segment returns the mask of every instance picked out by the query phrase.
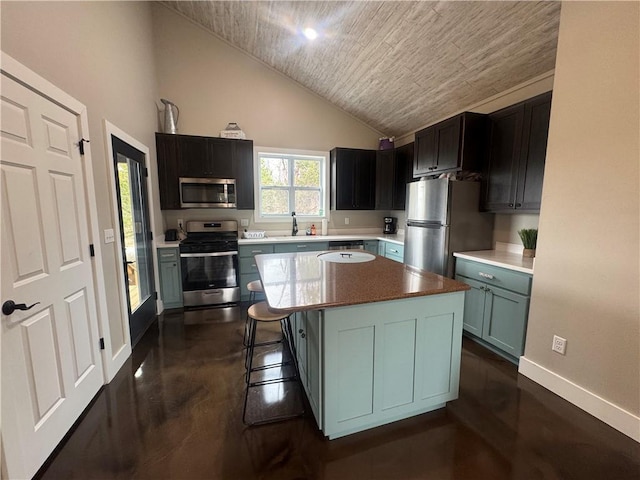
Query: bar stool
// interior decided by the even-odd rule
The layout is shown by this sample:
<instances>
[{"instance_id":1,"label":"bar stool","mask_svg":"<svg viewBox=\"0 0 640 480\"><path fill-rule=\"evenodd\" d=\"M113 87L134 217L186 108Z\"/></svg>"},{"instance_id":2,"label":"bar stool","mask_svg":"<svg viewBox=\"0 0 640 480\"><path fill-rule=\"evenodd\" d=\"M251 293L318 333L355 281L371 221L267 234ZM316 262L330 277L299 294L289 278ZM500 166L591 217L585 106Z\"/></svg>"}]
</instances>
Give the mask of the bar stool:
<instances>
[{"instance_id":1,"label":"bar stool","mask_svg":"<svg viewBox=\"0 0 640 480\"><path fill-rule=\"evenodd\" d=\"M260 280L255 280L248 283L246 287L249 292L249 302L252 304L256 302L256 293L264 293L264 289ZM250 335L249 326L249 317L248 312L245 321L245 325L243 341L243 345L246 347L248 344L248 340Z\"/></svg>"},{"instance_id":2,"label":"bar stool","mask_svg":"<svg viewBox=\"0 0 640 480\"><path fill-rule=\"evenodd\" d=\"M247 349L247 369L245 377L246 386L243 413L243 422L247 425L257 425L279 421L304 415L304 402L301 413L278 416L254 422L248 422L246 417L249 392L251 388L272 384L292 381L299 382L299 374L295 346L292 341L287 342L283 340L276 342L265 342L257 344L255 340L258 322L280 322L281 330L289 339L293 339L293 332L290 321L290 315L273 311L269 309L267 302L264 301L252 304L248 309L249 327L250 334ZM257 367L253 366L255 347L283 342L282 361ZM280 368L282 375L276 378L270 378L262 380L251 381L251 373L268 370L274 368ZM288 344L292 360L284 360L286 344ZM283 373L286 365L292 365L293 371L289 374Z\"/></svg>"}]
</instances>

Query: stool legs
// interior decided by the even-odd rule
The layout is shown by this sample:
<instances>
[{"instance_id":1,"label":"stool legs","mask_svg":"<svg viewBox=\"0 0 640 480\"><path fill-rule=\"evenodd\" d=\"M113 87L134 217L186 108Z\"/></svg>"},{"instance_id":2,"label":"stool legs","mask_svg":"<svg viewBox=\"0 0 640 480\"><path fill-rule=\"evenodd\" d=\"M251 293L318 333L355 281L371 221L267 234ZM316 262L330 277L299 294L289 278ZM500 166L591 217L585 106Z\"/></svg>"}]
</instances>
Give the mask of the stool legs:
<instances>
[{"instance_id":1,"label":"stool legs","mask_svg":"<svg viewBox=\"0 0 640 480\"><path fill-rule=\"evenodd\" d=\"M283 333L283 339L278 342L266 342L266 344L283 343L283 356L286 343L289 345L289 349L292 356L292 361L286 361L265 365L258 367L254 367L254 359L255 347L264 345L255 343L258 320L249 316L249 325L248 329L249 333L246 366L246 380L245 395L243 409L243 422L247 425L257 425L275 422L304 415L304 402L303 404L302 413L285 415L252 422L247 421L247 407L250 388L259 387L271 384L280 383L291 381L299 382L300 379L295 347L293 343L293 331L291 325L289 316L280 319L281 329ZM293 373L285 377L283 372L281 377L265 380L251 381L251 373L278 367L282 368L293 363ZM290 341L288 342L282 342L285 338L284 333L286 331Z\"/></svg>"}]
</instances>

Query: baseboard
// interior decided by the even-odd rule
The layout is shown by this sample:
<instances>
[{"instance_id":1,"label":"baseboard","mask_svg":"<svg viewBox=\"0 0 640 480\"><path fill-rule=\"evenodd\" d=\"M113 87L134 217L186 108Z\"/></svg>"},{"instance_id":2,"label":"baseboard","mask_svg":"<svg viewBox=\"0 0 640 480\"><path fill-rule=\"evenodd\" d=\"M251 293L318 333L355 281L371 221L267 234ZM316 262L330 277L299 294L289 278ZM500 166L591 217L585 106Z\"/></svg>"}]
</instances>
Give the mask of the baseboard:
<instances>
[{"instance_id":1,"label":"baseboard","mask_svg":"<svg viewBox=\"0 0 640 480\"><path fill-rule=\"evenodd\" d=\"M640 418L574 383L522 356L519 365L519 373L534 381L607 424L636 441L640 443Z\"/></svg>"}]
</instances>

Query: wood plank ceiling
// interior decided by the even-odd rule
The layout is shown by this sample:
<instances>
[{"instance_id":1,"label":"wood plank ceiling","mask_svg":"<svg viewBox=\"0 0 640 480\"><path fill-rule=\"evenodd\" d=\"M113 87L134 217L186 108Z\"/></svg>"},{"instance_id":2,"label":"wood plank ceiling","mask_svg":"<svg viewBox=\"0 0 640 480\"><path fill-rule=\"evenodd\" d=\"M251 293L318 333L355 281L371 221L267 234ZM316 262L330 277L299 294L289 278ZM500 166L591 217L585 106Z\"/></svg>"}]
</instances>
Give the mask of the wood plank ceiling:
<instances>
[{"instance_id":1,"label":"wood plank ceiling","mask_svg":"<svg viewBox=\"0 0 640 480\"><path fill-rule=\"evenodd\" d=\"M400 136L437 121L554 68L561 2L495 1L472 2L452 1L241 1L164 1L166 5L209 30L214 34L291 78L387 136ZM311 43L301 35L301 30L309 26L316 29L320 36Z\"/></svg>"}]
</instances>

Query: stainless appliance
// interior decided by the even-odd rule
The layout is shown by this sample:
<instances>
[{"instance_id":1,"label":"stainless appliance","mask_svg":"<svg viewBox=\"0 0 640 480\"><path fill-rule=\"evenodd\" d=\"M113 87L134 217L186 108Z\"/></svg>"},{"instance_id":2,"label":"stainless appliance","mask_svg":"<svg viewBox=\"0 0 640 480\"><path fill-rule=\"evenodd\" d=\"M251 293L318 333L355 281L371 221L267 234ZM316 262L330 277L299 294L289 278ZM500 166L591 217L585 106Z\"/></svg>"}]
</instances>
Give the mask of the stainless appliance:
<instances>
[{"instance_id":1,"label":"stainless appliance","mask_svg":"<svg viewBox=\"0 0 640 480\"><path fill-rule=\"evenodd\" d=\"M172 102L166 99L161 99L161 102L165 105L164 118L164 133L177 134L177 124L179 116L179 108Z\"/></svg>"},{"instance_id":2,"label":"stainless appliance","mask_svg":"<svg viewBox=\"0 0 640 480\"><path fill-rule=\"evenodd\" d=\"M179 246L182 276L183 301L185 307L226 304L236 302L240 300L238 257L238 227L236 221L188 221L187 226L187 238L181 242Z\"/></svg>"},{"instance_id":3,"label":"stainless appliance","mask_svg":"<svg viewBox=\"0 0 640 480\"><path fill-rule=\"evenodd\" d=\"M407 218L405 236L404 263L445 276L453 277L454 267L453 252L458 251L492 249L493 214L479 213L480 182L457 181L444 178L417 181L407 184Z\"/></svg>"},{"instance_id":4,"label":"stainless appliance","mask_svg":"<svg viewBox=\"0 0 640 480\"><path fill-rule=\"evenodd\" d=\"M344 240L340 241L329 241L329 250L353 250L355 249L360 250L364 249L364 240Z\"/></svg>"},{"instance_id":5,"label":"stainless appliance","mask_svg":"<svg viewBox=\"0 0 640 480\"><path fill-rule=\"evenodd\" d=\"M384 217L384 224L383 233L386 234L395 234L397 231L397 218L395 217Z\"/></svg>"},{"instance_id":6,"label":"stainless appliance","mask_svg":"<svg viewBox=\"0 0 640 480\"><path fill-rule=\"evenodd\" d=\"M190 178L180 177L179 181L180 193L180 203L182 208L236 208L236 198L235 179L199 178Z\"/></svg>"}]
</instances>

